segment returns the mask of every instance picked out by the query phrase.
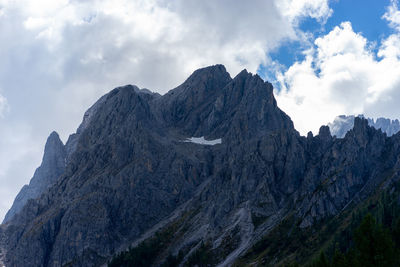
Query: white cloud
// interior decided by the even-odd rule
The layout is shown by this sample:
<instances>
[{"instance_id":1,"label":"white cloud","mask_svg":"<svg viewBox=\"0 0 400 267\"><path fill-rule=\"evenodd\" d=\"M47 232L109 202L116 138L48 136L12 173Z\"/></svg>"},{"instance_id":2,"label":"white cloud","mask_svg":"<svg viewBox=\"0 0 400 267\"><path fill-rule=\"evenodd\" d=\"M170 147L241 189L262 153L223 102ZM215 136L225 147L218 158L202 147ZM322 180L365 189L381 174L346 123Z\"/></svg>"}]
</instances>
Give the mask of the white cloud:
<instances>
[{"instance_id":1,"label":"white cloud","mask_svg":"<svg viewBox=\"0 0 400 267\"><path fill-rule=\"evenodd\" d=\"M296 19L308 16L318 19L329 17L331 11L326 0L300 1L296 0L278 1L255 1L250 4L246 2L212 1L177 0L173 1L139 0L135 1L119 0L93 0L87 1L49 0L32 1L27 0L8 3L8 10L22 20L25 30L37 40L37 45L44 45L50 49L48 57L57 56L55 65L65 65L64 60L73 61L68 56L79 57L74 64L87 64L92 61L96 64L102 64L104 72L111 74L113 69L104 69L113 64L123 65L125 69L131 69L134 74L137 68L144 69L159 78L159 82L138 77L130 77L131 81L143 82L144 86L165 90L176 84L196 68L217 62L225 64L234 75L244 67L255 73L260 63L265 63L267 51L277 47L283 40L300 38L301 34L296 30L297 23ZM151 65L158 62L146 62L148 57L167 61L180 66L173 78L166 82L161 82L172 74L155 73ZM113 55L127 52L130 56L122 61L120 57L114 59ZM79 51L71 49L78 46ZM31 36L28 41L33 41Z\"/></svg>"},{"instance_id":2,"label":"white cloud","mask_svg":"<svg viewBox=\"0 0 400 267\"><path fill-rule=\"evenodd\" d=\"M282 0L278 2L278 5L283 14L291 20L297 20L305 17L309 17L314 18L324 23L331 15L333 11L329 8L328 1L320 0Z\"/></svg>"},{"instance_id":3,"label":"white cloud","mask_svg":"<svg viewBox=\"0 0 400 267\"><path fill-rule=\"evenodd\" d=\"M196 68L218 63L225 64L233 76L243 68L255 72L261 63L267 63L267 52L277 48L283 41L303 38L304 34L298 30L298 22L306 15L322 21L330 12L326 0L311 1L288 1L284 7L281 0L256 0L251 2L224 0L219 1L209 0L202 1L192 0L84 0L0 0L0 86L6 102L0 97L0 108L9 107L0 123L0 153L1 167L0 182L2 190L10 193L2 200L9 204L22 184L28 182L41 158L43 146L48 134L53 130L57 130L65 142L69 133L73 132L78 125L85 110L99 97L114 87L130 83L164 93L181 82ZM0 217L6 212L4 204L0 209ZM289 4L294 5L290 12L286 10ZM10 132L16 133L14 142ZM18 165L24 168L14 168Z\"/></svg>"},{"instance_id":4,"label":"white cloud","mask_svg":"<svg viewBox=\"0 0 400 267\"><path fill-rule=\"evenodd\" d=\"M0 196L1 194L0 207L1 215L4 216L6 211L9 209L16 194L21 188L33 175L33 170L39 166L44 148L44 140L38 140L32 132L32 127L26 124L16 122L18 123L10 123L7 125L0 123L0 185Z\"/></svg>"},{"instance_id":5,"label":"white cloud","mask_svg":"<svg viewBox=\"0 0 400 267\"><path fill-rule=\"evenodd\" d=\"M391 0L391 5L387 8L387 12L384 14L382 18L386 19L389 23L390 26L395 29L400 30L400 12L398 9L398 1L396 0Z\"/></svg>"},{"instance_id":6,"label":"white cloud","mask_svg":"<svg viewBox=\"0 0 400 267\"><path fill-rule=\"evenodd\" d=\"M277 95L279 106L291 116L297 129L303 134L310 130L317 134L319 126L327 123L340 114L363 114L374 117L382 116L394 118L400 118L400 107L396 104L400 96L400 85L399 34L393 34L383 41L376 55L371 48L371 44L360 34L354 32L349 22L344 22L326 35L315 40L315 45L311 50L307 51L305 60L295 63L285 72L280 74L279 79L282 89Z\"/></svg>"}]
</instances>

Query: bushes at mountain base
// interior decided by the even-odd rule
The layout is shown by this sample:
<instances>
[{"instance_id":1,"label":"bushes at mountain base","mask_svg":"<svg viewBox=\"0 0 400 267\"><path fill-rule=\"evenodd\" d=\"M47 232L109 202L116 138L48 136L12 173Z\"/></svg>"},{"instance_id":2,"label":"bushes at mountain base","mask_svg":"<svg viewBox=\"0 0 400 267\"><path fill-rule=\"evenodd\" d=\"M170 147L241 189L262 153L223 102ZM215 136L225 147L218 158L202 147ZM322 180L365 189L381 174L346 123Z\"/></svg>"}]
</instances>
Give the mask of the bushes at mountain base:
<instances>
[{"instance_id":1,"label":"bushes at mountain base","mask_svg":"<svg viewBox=\"0 0 400 267\"><path fill-rule=\"evenodd\" d=\"M240 258L235 263L235 267L258 265L259 266L309 266L313 263L319 263L321 247L324 252L324 257L330 266L347 266L347 261L354 266L371 266L362 264L356 265L355 260L350 260L360 256L355 253L357 249L363 251L361 247L356 248L356 242L366 243L362 235L356 234L357 229L364 229L360 232L367 232L368 227L374 230L368 238L375 244L380 241L382 248L376 248L376 253L385 252L384 259L391 258L391 248L393 244L395 259L400 254L400 182L395 182L383 190L380 188L373 194L363 201L355 204L336 216L317 222L311 227L302 229L298 226L301 222L294 216L288 216L276 227L255 244ZM391 261L381 263L387 266L393 266ZM364 220L369 220L369 223L362 224ZM368 215L369 219L365 219Z\"/></svg>"},{"instance_id":2,"label":"bushes at mountain base","mask_svg":"<svg viewBox=\"0 0 400 267\"><path fill-rule=\"evenodd\" d=\"M336 245L335 252L331 260L328 260L324 252L321 252L320 256L310 264L310 267L328 267L332 266L339 267L351 266L356 267L382 266L383 267L400 266L400 258L399 254L400 250L400 243L395 242L392 240L400 240L398 234L399 230L397 226L393 229L389 229L381 224L377 223L371 214L367 214L362 221L359 227L354 232L353 236L354 246L350 248L344 255ZM399 219L396 225L400 225L400 219Z\"/></svg>"},{"instance_id":3,"label":"bushes at mountain base","mask_svg":"<svg viewBox=\"0 0 400 267\"><path fill-rule=\"evenodd\" d=\"M108 264L109 267L117 267L124 266L122 267L139 266L152 266L161 252L166 249L169 245L174 236L177 226L173 225L168 227L162 231L157 232L153 237L142 242L137 246L126 251L124 251L115 256Z\"/></svg>"},{"instance_id":4,"label":"bushes at mountain base","mask_svg":"<svg viewBox=\"0 0 400 267\"><path fill-rule=\"evenodd\" d=\"M137 247L131 248L127 251L121 252L109 262L108 267L142 267L153 266L157 258L165 247L165 243L163 239L165 236L158 235L157 237L145 241L139 244ZM211 251L211 247L209 243L203 243L190 255L184 265L185 267L196 266L202 267L211 266L215 266L214 257L213 253ZM184 253L181 251L175 256L170 254L161 265L161 267L176 267L181 263L184 257Z\"/></svg>"},{"instance_id":5,"label":"bushes at mountain base","mask_svg":"<svg viewBox=\"0 0 400 267\"><path fill-rule=\"evenodd\" d=\"M152 239L151 241L145 242L140 243L136 248L132 248L127 251L122 252L114 258L111 261L108 265L109 267L130 266L151 266L159 252L161 248L159 244L156 239Z\"/></svg>"},{"instance_id":6,"label":"bushes at mountain base","mask_svg":"<svg viewBox=\"0 0 400 267\"><path fill-rule=\"evenodd\" d=\"M394 244L390 235L388 229L384 229L382 225L376 223L372 215L368 214L364 219L360 226L355 233L354 237L355 241L356 257L357 262L363 266L394 266L398 259L396 259Z\"/></svg>"},{"instance_id":7,"label":"bushes at mountain base","mask_svg":"<svg viewBox=\"0 0 400 267\"><path fill-rule=\"evenodd\" d=\"M382 267L400 266L400 208L397 202L398 193L391 195L383 194L379 198L369 202L361 209L357 212L352 213L351 221L347 227L342 230L340 235L333 237L333 249L328 247L326 252L321 252L318 257L309 264L308 267L337 267L348 266L355 267L384 266ZM110 267L119 266L153 266L162 253L167 251L170 244L176 234L176 226L167 228L163 231L157 232L153 237L141 243L137 246L119 254L109 264ZM207 242L201 244L185 261L184 266L214 266L216 262L215 256L211 248L210 244ZM177 255L169 255L161 266L166 267L177 266L183 262L184 255L190 251L181 252ZM292 231L292 237L294 242L305 238L298 232ZM265 250L263 246L258 250L254 246L253 253L258 254ZM291 266L299 266L297 263L293 262ZM286 226L281 228L285 230L287 232ZM273 239L276 243L280 239ZM279 236L281 237L282 232L278 232ZM365 211L369 210L372 214Z\"/></svg>"}]
</instances>

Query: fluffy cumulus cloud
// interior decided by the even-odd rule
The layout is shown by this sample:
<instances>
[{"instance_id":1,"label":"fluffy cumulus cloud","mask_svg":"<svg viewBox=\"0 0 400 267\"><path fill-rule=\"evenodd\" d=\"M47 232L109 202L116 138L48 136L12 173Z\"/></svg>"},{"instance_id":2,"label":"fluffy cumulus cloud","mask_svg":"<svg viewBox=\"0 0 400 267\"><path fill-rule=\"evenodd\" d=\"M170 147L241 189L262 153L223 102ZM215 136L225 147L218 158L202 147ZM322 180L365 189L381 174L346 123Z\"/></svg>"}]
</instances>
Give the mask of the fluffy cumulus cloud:
<instances>
[{"instance_id":1,"label":"fluffy cumulus cloud","mask_svg":"<svg viewBox=\"0 0 400 267\"><path fill-rule=\"evenodd\" d=\"M305 17L310 17L316 19L321 22L325 22L333 12L328 5L328 1L314 0L283 0L278 2L278 5L282 11L282 12L289 20L294 21L301 19Z\"/></svg>"},{"instance_id":2,"label":"fluffy cumulus cloud","mask_svg":"<svg viewBox=\"0 0 400 267\"><path fill-rule=\"evenodd\" d=\"M233 76L244 67L255 73L259 65L268 63L268 52L277 48L283 41L301 39L303 34L298 27L299 21L307 16L321 21L331 13L326 0L301 1L297 0L214 1L180 0L84 0L0 0L0 179L2 198L0 205L0 217L4 214L19 189L28 182L40 160L46 138L52 130L57 130L65 142L68 135L76 129L85 110L100 96L116 86L131 83L163 93L179 84L196 68L218 63L225 64Z\"/></svg>"},{"instance_id":3,"label":"fluffy cumulus cloud","mask_svg":"<svg viewBox=\"0 0 400 267\"><path fill-rule=\"evenodd\" d=\"M400 42L399 13L396 2L392 2L383 18L387 19L396 32L384 39L378 47L363 37L361 33L354 32L350 22L343 22L327 34L316 39L313 46L305 52L305 60L294 63L287 71L278 74L278 79L281 90L276 92L280 107L288 113L294 121L296 128L304 135L310 130L317 134L320 126L332 120L339 114L363 114L367 116L376 117L382 116L392 118L400 118L400 106L397 104L400 98Z\"/></svg>"},{"instance_id":4,"label":"fluffy cumulus cloud","mask_svg":"<svg viewBox=\"0 0 400 267\"><path fill-rule=\"evenodd\" d=\"M398 30L400 30L400 12L398 9L398 4L397 0L391 0L391 4L388 8L387 12L383 15L383 18L387 20L392 28L394 28Z\"/></svg>"}]
</instances>

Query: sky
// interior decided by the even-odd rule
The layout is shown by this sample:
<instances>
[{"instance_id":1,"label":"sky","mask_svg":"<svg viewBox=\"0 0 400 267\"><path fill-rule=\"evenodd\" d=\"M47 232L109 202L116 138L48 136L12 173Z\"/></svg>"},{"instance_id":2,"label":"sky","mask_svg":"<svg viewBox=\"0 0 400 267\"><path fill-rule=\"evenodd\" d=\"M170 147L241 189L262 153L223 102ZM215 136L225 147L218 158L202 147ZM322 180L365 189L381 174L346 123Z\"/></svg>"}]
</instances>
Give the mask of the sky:
<instances>
[{"instance_id":1,"label":"sky","mask_svg":"<svg viewBox=\"0 0 400 267\"><path fill-rule=\"evenodd\" d=\"M46 139L53 130L57 131L64 142L77 129L85 111L101 96L117 86L131 84L163 94L181 83L197 68L223 63L233 77L244 68L273 83L278 104L292 119L297 130L304 135L309 131L317 133L320 126L333 120L339 114L364 114L369 117L400 118L400 48L400 18L399 3L395 0L217 0L0 0L0 218L4 216L21 187L29 182L35 170L40 164Z\"/></svg>"}]
</instances>

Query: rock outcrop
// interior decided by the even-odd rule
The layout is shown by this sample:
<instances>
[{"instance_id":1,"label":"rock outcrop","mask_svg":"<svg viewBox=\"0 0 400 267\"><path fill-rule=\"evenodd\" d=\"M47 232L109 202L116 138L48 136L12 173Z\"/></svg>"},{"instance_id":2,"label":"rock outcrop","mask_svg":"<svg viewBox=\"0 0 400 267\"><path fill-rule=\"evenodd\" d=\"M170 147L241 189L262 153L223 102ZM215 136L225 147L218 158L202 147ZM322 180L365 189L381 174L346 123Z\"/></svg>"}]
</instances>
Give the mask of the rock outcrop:
<instances>
[{"instance_id":1,"label":"rock outcrop","mask_svg":"<svg viewBox=\"0 0 400 267\"><path fill-rule=\"evenodd\" d=\"M350 204L361 201L386 179L395 179L399 173L400 136L395 135L391 137L369 126L366 119L355 118L354 127L342 138L332 137L329 127L322 126L317 136L300 137L289 117L279 109L273 95L272 85L245 70L232 79L223 66L217 65L195 71L183 84L162 96L129 85L117 88L101 98L85 115L83 125L69 141L74 147L68 157L65 170L52 187L38 198L31 200L8 222L5 234L7 239L5 260L8 266L98 266L105 263L119 251L164 231L171 234L167 247L158 255L154 265L160 265L168 254L177 255L179 251L184 252L183 262L204 243L209 244L220 266L229 266L263 236L269 233L289 215L296 217L301 228L307 228L327 217L337 215ZM203 137L207 140L222 140L213 146L184 141L193 137Z\"/></svg>"},{"instance_id":2,"label":"rock outcrop","mask_svg":"<svg viewBox=\"0 0 400 267\"><path fill-rule=\"evenodd\" d=\"M45 147L44 154L41 165L38 167L30 181L29 185L24 185L16 197L11 208L7 213L2 223L6 223L12 219L12 217L20 211L29 199L33 199L37 198L55 183L60 176L65 172L65 168L70 159L71 156L76 149L78 140L81 134L88 125L97 109L104 101L105 97L102 97L91 107L84 114L83 119L76 132L70 135L65 145L61 141L57 132L53 131L48 138ZM134 90L140 90L137 86ZM145 88L143 92L147 92Z\"/></svg>"}]
</instances>

